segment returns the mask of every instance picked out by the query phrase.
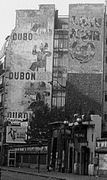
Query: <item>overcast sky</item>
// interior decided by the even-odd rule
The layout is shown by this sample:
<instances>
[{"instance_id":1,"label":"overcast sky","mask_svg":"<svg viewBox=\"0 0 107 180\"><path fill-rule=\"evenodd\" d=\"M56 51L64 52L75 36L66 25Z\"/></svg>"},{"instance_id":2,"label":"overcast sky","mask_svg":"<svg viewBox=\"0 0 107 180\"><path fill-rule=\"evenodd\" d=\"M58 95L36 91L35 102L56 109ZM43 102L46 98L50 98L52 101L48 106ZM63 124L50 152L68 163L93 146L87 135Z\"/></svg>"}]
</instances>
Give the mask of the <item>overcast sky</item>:
<instances>
[{"instance_id":1,"label":"overcast sky","mask_svg":"<svg viewBox=\"0 0 107 180\"><path fill-rule=\"evenodd\" d=\"M104 0L0 0L0 48L1 48L5 40L5 37L9 35L11 35L10 34L12 30L15 26L16 10L19 9L38 9L40 3L41 4L55 4L56 9L58 9L60 15L68 15L69 4L80 3L103 3L106 1Z\"/></svg>"}]
</instances>

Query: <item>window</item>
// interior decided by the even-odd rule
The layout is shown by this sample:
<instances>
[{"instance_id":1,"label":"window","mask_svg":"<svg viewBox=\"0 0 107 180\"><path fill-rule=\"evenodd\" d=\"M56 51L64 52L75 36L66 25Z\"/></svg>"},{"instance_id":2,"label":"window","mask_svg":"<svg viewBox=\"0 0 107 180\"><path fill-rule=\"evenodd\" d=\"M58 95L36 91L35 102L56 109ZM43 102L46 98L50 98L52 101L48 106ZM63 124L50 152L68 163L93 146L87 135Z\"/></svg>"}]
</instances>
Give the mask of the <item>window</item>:
<instances>
[{"instance_id":1,"label":"window","mask_svg":"<svg viewBox=\"0 0 107 180\"><path fill-rule=\"evenodd\" d=\"M58 39L55 39L54 42L54 48L58 48Z\"/></svg>"},{"instance_id":2,"label":"window","mask_svg":"<svg viewBox=\"0 0 107 180\"><path fill-rule=\"evenodd\" d=\"M54 58L54 67L58 65L58 59L56 58Z\"/></svg>"},{"instance_id":3,"label":"window","mask_svg":"<svg viewBox=\"0 0 107 180\"><path fill-rule=\"evenodd\" d=\"M105 82L107 82L107 73L105 76Z\"/></svg>"},{"instance_id":4,"label":"window","mask_svg":"<svg viewBox=\"0 0 107 180\"><path fill-rule=\"evenodd\" d=\"M2 83L2 75L0 78L0 86Z\"/></svg>"},{"instance_id":5,"label":"window","mask_svg":"<svg viewBox=\"0 0 107 180\"><path fill-rule=\"evenodd\" d=\"M63 45L64 46L62 47L67 49L68 47L68 40L66 39L64 39Z\"/></svg>"},{"instance_id":6,"label":"window","mask_svg":"<svg viewBox=\"0 0 107 180\"><path fill-rule=\"evenodd\" d=\"M63 48L63 39L59 39L59 43L58 44L59 48Z\"/></svg>"},{"instance_id":7,"label":"window","mask_svg":"<svg viewBox=\"0 0 107 180\"><path fill-rule=\"evenodd\" d=\"M62 27L62 29L68 29L68 24L63 24Z\"/></svg>"},{"instance_id":8,"label":"window","mask_svg":"<svg viewBox=\"0 0 107 180\"><path fill-rule=\"evenodd\" d=\"M58 39L59 37L59 35L55 33L55 39Z\"/></svg>"},{"instance_id":9,"label":"window","mask_svg":"<svg viewBox=\"0 0 107 180\"><path fill-rule=\"evenodd\" d=\"M52 104L54 106L58 105L57 104L56 97L53 97L52 101L53 99Z\"/></svg>"},{"instance_id":10,"label":"window","mask_svg":"<svg viewBox=\"0 0 107 180\"><path fill-rule=\"evenodd\" d=\"M54 44L54 48L60 48L61 49L66 48L67 50L68 46L68 32L61 31L63 32L57 32L58 34L55 33Z\"/></svg>"},{"instance_id":11,"label":"window","mask_svg":"<svg viewBox=\"0 0 107 180\"><path fill-rule=\"evenodd\" d=\"M0 133L0 143L1 141L2 133Z\"/></svg>"}]
</instances>

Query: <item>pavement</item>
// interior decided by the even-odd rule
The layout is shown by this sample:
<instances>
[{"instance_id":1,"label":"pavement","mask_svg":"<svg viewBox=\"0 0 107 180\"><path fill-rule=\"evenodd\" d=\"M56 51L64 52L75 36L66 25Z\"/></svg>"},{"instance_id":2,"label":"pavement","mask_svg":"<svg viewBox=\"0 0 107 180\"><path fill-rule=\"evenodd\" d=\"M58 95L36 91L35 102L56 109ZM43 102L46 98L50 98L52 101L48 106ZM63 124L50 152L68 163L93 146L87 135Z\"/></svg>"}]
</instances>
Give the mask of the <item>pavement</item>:
<instances>
[{"instance_id":1,"label":"pavement","mask_svg":"<svg viewBox=\"0 0 107 180\"><path fill-rule=\"evenodd\" d=\"M30 175L34 175L35 177L37 176L44 177L44 179L49 179L49 180L53 179L60 180L105 180L107 179L107 175L106 177L90 176L82 175L78 175L70 173L62 173L53 171L49 172L45 170L40 170L39 174L37 169L25 168L8 167L2 167L2 172L6 172L4 171L8 172L6 171L13 172L22 173L28 175L26 174ZM36 177L35 179L37 179Z\"/></svg>"}]
</instances>

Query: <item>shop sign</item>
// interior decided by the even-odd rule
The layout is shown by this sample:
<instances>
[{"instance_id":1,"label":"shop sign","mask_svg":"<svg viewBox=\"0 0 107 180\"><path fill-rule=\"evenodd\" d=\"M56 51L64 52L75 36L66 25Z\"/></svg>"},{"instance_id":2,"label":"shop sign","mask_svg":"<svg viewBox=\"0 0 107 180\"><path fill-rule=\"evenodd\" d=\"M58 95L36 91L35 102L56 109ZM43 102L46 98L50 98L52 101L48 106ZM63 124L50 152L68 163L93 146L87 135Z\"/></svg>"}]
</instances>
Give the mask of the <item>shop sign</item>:
<instances>
[{"instance_id":1,"label":"shop sign","mask_svg":"<svg viewBox=\"0 0 107 180\"><path fill-rule=\"evenodd\" d=\"M80 138L85 138L85 134L81 133L75 133L75 137Z\"/></svg>"},{"instance_id":2,"label":"shop sign","mask_svg":"<svg viewBox=\"0 0 107 180\"><path fill-rule=\"evenodd\" d=\"M10 111L12 112L7 112L7 118L10 119L18 119L20 121L21 120L22 122L22 119L26 119L30 117L32 113L33 112L28 111L30 112L22 112L14 111Z\"/></svg>"},{"instance_id":3,"label":"shop sign","mask_svg":"<svg viewBox=\"0 0 107 180\"><path fill-rule=\"evenodd\" d=\"M86 137L87 132L86 129L82 128L84 127L79 128L81 127L77 128L74 132L74 137L78 139L79 143L81 140L82 142L87 140L87 135Z\"/></svg>"},{"instance_id":4,"label":"shop sign","mask_svg":"<svg viewBox=\"0 0 107 180\"><path fill-rule=\"evenodd\" d=\"M16 151L33 151L38 152L39 151L43 152L47 152L47 148L48 150L47 146L44 146L40 147L18 147L13 149ZM11 150L13 150L12 148Z\"/></svg>"}]
</instances>

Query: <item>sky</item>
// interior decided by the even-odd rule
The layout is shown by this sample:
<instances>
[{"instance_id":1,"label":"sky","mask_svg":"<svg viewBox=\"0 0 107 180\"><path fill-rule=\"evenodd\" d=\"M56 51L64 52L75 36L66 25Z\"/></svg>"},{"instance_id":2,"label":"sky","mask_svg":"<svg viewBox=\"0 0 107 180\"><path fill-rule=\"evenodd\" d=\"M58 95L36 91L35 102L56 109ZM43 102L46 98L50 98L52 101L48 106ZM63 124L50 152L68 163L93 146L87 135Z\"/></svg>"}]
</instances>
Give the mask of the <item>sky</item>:
<instances>
[{"instance_id":1,"label":"sky","mask_svg":"<svg viewBox=\"0 0 107 180\"><path fill-rule=\"evenodd\" d=\"M69 4L80 3L89 3L87 4L94 3L103 3L106 1L104 0L71 0L0 0L0 50L5 41L5 38L9 35L10 35L12 30L13 30L15 26L16 14L16 10L21 9L39 9L39 5L42 4L55 4L55 8L58 9L58 14L61 15L68 15L69 5Z\"/></svg>"}]
</instances>

